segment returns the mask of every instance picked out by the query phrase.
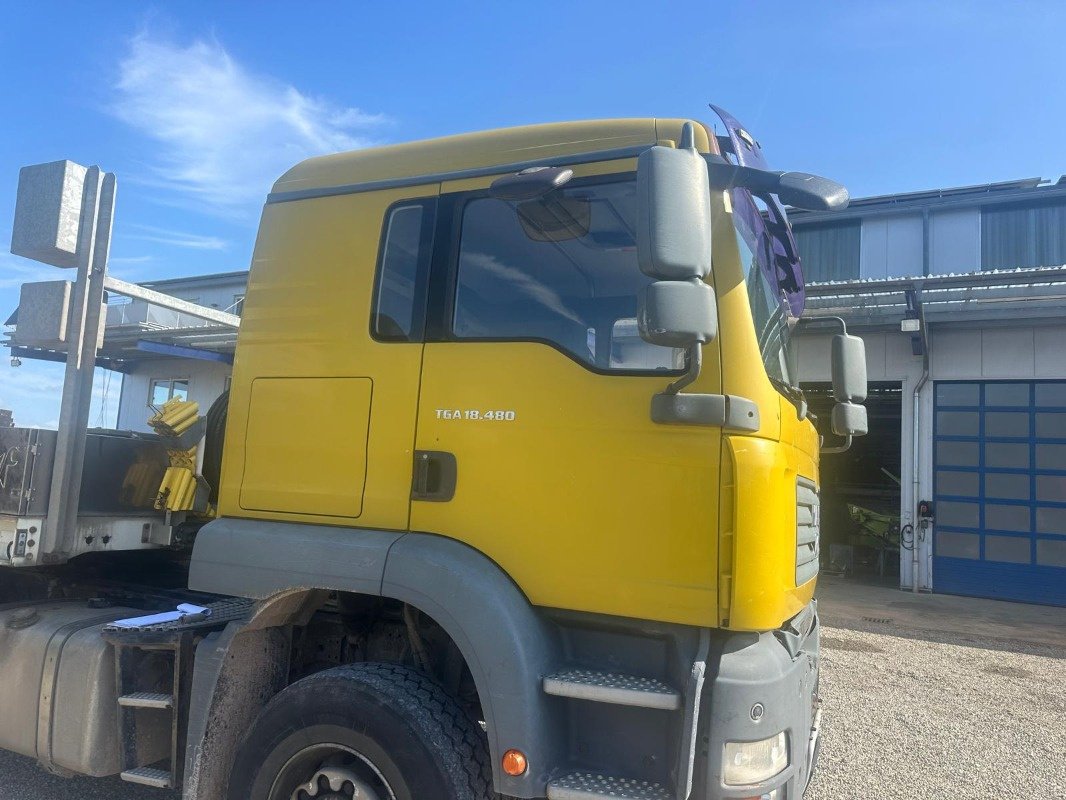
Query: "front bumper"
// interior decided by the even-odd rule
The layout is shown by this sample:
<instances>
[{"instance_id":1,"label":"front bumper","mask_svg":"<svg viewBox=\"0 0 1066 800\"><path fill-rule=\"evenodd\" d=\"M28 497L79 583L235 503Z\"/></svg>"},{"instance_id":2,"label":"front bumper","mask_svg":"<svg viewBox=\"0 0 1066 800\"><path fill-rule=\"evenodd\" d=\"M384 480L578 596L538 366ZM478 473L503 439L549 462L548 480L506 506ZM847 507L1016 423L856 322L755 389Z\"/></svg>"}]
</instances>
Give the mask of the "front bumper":
<instances>
[{"instance_id":1,"label":"front bumper","mask_svg":"<svg viewBox=\"0 0 1066 800\"><path fill-rule=\"evenodd\" d=\"M722 641L716 664L704 695L707 700L707 748L703 800L721 800L757 797L778 790L775 800L799 800L809 783L820 747L819 670L819 627L816 604L812 603L779 631L756 634L736 634ZM723 780L725 742L754 742L773 736L782 731L786 731L789 749L789 765L777 775L761 783L742 786L729 786Z\"/></svg>"}]
</instances>

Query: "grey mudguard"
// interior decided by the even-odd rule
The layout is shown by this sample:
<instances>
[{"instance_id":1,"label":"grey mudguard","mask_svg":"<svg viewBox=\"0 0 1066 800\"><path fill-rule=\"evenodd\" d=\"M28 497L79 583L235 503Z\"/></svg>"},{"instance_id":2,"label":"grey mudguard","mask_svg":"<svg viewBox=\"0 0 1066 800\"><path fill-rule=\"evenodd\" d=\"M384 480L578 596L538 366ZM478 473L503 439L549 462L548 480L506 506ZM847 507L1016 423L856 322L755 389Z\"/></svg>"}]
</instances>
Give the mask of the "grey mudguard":
<instances>
[{"instance_id":1,"label":"grey mudguard","mask_svg":"<svg viewBox=\"0 0 1066 800\"><path fill-rule=\"evenodd\" d=\"M540 689L543 676L551 673L559 646L554 630L535 611L522 592L496 564L477 551L454 540L425 534L408 534L394 545L388 557L381 594L409 603L430 616L447 631L462 652L470 668L482 703L496 778L496 788L501 794L521 798L544 797L549 768L562 763L566 743L562 717L553 717L560 704L546 703ZM531 768L521 777L506 776L498 768L503 752L514 747L525 753Z\"/></svg>"},{"instance_id":2,"label":"grey mudguard","mask_svg":"<svg viewBox=\"0 0 1066 800\"><path fill-rule=\"evenodd\" d=\"M189 589L257 599L263 599L287 590L317 588L379 595L388 550L404 533L395 532L224 518L213 521L198 532L190 565Z\"/></svg>"},{"instance_id":3,"label":"grey mudguard","mask_svg":"<svg viewBox=\"0 0 1066 800\"><path fill-rule=\"evenodd\" d=\"M559 704L543 702L540 680L554 668L560 647L555 631L534 609L512 580L490 559L466 545L440 536L223 518L200 530L192 556L189 585L196 590L263 599L298 589L324 589L386 596L410 604L432 618L451 636L468 663L482 703L498 792L517 798L544 797L550 769L565 758L566 735ZM531 768L521 777L507 776L498 768L503 751L516 747L525 753Z\"/></svg>"}]
</instances>

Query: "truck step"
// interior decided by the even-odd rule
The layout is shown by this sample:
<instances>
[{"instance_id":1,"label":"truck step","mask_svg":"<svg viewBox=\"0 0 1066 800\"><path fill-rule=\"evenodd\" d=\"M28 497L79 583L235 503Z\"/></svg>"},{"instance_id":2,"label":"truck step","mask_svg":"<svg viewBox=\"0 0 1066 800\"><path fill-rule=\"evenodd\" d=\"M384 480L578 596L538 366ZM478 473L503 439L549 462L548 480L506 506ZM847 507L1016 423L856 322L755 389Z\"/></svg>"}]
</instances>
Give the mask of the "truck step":
<instances>
[{"instance_id":1,"label":"truck step","mask_svg":"<svg viewBox=\"0 0 1066 800\"><path fill-rule=\"evenodd\" d=\"M661 784L646 781L613 777L589 772L575 772L549 783L547 793L549 800L675 800L676 795Z\"/></svg>"},{"instance_id":2,"label":"truck step","mask_svg":"<svg viewBox=\"0 0 1066 800\"><path fill-rule=\"evenodd\" d=\"M124 781L162 789L168 789L174 787L170 771L151 767L140 767L122 772L120 777Z\"/></svg>"},{"instance_id":3,"label":"truck step","mask_svg":"<svg viewBox=\"0 0 1066 800\"><path fill-rule=\"evenodd\" d=\"M169 710L173 708L174 703L172 695L162 693L140 692L119 697L119 705L123 707L157 709Z\"/></svg>"},{"instance_id":4,"label":"truck step","mask_svg":"<svg viewBox=\"0 0 1066 800\"><path fill-rule=\"evenodd\" d=\"M543 688L546 694L606 703L656 709L675 710L681 707L681 697L679 692L661 681L654 679L582 669L568 669L543 678Z\"/></svg>"}]
</instances>

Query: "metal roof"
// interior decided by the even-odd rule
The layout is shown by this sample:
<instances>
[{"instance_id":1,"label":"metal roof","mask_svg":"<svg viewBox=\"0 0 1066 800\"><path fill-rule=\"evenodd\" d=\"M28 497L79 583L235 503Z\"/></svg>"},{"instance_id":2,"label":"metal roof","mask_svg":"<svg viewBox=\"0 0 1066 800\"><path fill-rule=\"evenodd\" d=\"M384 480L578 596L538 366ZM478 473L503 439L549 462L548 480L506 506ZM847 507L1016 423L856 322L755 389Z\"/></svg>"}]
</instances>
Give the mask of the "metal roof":
<instances>
[{"instance_id":1,"label":"metal roof","mask_svg":"<svg viewBox=\"0 0 1066 800\"><path fill-rule=\"evenodd\" d=\"M906 292L915 290L928 322L981 323L1000 320L1062 319L1066 290L1066 265L1061 266L1008 270L993 270L975 273L938 275L908 278L867 279L809 284L806 289L805 317L841 316L851 325L862 328L898 327L907 309Z\"/></svg>"}]
</instances>

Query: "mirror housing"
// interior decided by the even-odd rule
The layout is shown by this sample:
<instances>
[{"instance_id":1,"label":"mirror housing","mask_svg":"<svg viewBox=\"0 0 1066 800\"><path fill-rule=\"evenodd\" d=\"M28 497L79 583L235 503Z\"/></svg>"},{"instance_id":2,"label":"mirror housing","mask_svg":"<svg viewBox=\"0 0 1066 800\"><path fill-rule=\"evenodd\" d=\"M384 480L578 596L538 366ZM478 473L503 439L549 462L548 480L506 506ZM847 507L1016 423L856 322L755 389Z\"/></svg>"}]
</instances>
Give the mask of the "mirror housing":
<instances>
[{"instance_id":1,"label":"mirror housing","mask_svg":"<svg viewBox=\"0 0 1066 800\"><path fill-rule=\"evenodd\" d=\"M688 281L657 281L647 286L641 291L638 318L638 327L641 338L650 343L667 347L685 348L710 341L717 335L717 317L714 291L705 283L695 278Z\"/></svg>"},{"instance_id":2,"label":"mirror housing","mask_svg":"<svg viewBox=\"0 0 1066 800\"><path fill-rule=\"evenodd\" d=\"M711 270L712 220L708 174L703 158L694 148L694 130L688 122L683 133L681 147L676 149L663 146L655 146L643 152L638 158L637 181L637 250L640 269L647 275L658 280L677 281L706 277Z\"/></svg>"},{"instance_id":3,"label":"mirror housing","mask_svg":"<svg viewBox=\"0 0 1066 800\"><path fill-rule=\"evenodd\" d=\"M844 186L830 179L802 172L780 172L733 164L720 156L710 155L706 157L710 185L714 188L724 190L736 187L746 188L756 195L775 194L783 203L802 209L820 211L840 210L847 207L850 201L850 195Z\"/></svg>"},{"instance_id":4,"label":"mirror housing","mask_svg":"<svg viewBox=\"0 0 1066 800\"><path fill-rule=\"evenodd\" d=\"M831 420L833 434L849 437L866 435L868 431L868 419L866 406L847 402L839 402L833 408Z\"/></svg>"},{"instance_id":5,"label":"mirror housing","mask_svg":"<svg viewBox=\"0 0 1066 800\"><path fill-rule=\"evenodd\" d=\"M832 378L834 399L839 403L863 403L867 396L867 373L864 342L860 337L845 334L836 334L832 339L831 348Z\"/></svg>"}]
</instances>

